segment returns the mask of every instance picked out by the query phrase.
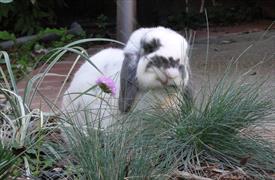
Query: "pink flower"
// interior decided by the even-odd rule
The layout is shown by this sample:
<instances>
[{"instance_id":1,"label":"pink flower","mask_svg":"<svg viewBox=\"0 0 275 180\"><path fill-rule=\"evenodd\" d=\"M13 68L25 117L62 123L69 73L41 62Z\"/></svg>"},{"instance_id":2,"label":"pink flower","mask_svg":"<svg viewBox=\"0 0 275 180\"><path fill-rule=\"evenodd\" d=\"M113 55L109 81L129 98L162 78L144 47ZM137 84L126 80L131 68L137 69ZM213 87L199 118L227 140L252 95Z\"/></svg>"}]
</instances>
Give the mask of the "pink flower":
<instances>
[{"instance_id":1,"label":"pink flower","mask_svg":"<svg viewBox=\"0 0 275 180\"><path fill-rule=\"evenodd\" d=\"M97 85L101 88L103 92L107 93L111 93L113 97L114 95L115 97L116 90L115 83L111 78L105 77L104 76L99 78L96 81Z\"/></svg>"}]
</instances>

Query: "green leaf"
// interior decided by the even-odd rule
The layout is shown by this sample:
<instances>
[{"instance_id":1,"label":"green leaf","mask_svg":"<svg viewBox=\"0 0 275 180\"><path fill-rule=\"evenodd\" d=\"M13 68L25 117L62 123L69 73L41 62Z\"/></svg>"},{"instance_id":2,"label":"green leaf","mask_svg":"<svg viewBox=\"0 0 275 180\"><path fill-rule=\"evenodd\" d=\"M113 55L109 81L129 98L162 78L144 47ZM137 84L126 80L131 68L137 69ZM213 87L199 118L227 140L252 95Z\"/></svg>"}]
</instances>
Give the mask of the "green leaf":
<instances>
[{"instance_id":1,"label":"green leaf","mask_svg":"<svg viewBox=\"0 0 275 180\"><path fill-rule=\"evenodd\" d=\"M13 2L13 0L0 0L0 3L9 3Z\"/></svg>"},{"instance_id":2,"label":"green leaf","mask_svg":"<svg viewBox=\"0 0 275 180\"><path fill-rule=\"evenodd\" d=\"M12 33L10 33L6 31L0 31L0 40L14 40L12 41L16 40L16 38L14 34Z\"/></svg>"}]
</instances>

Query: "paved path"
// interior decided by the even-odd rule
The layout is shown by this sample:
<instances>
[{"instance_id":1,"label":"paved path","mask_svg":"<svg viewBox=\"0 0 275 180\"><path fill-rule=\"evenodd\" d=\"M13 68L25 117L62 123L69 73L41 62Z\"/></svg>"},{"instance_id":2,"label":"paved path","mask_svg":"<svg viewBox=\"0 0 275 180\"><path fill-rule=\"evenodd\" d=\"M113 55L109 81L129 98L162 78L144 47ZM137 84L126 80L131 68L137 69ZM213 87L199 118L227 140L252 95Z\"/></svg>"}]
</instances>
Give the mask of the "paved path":
<instances>
[{"instance_id":1,"label":"paved path","mask_svg":"<svg viewBox=\"0 0 275 180\"><path fill-rule=\"evenodd\" d=\"M71 78L66 82L64 87L62 90L61 88L66 77L54 76L48 76L43 80L38 89L31 104L31 108L39 108L45 111L49 111L51 109L47 101L52 102L56 101L58 106L60 106L63 92L67 89L70 83ZM49 73L53 73L61 75L67 75L70 69L74 63L77 57L77 55L71 54L69 54L59 62L55 64L51 70L50 69ZM25 78L25 79L21 81L17 84L19 89L19 93L22 95L29 80L29 78ZM30 74L30 78L37 74L41 73L45 72L44 71L48 66L49 65L45 65L36 69ZM78 63L74 66L74 68L72 72L72 76L74 74L84 61L85 60L79 59ZM88 50L89 54L93 54L101 49L97 47L98 48L91 48ZM62 92L60 97L58 97L58 94L61 89Z\"/></svg>"}]
</instances>

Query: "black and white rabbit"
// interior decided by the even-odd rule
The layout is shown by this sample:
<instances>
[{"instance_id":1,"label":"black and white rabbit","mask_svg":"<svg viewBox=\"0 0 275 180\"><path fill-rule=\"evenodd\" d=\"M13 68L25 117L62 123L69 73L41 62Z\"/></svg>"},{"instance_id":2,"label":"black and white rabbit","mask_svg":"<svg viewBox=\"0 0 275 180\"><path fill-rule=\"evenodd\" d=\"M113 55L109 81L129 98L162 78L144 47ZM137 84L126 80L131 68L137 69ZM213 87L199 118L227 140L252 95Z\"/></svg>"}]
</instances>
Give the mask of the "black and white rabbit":
<instances>
[{"instance_id":1,"label":"black and white rabbit","mask_svg":"<svg viewBox=\"0 0 275 180\"><path fill-rule=\"evenodd\" d=\"M71 101L79 95L74 93L84 92L89 88L96 85L96 81L102 74L95 69L90 63L85 62L76 73L70 85L65 94L70 94L63 97L63 108L70 109L75 109L79 110L85 107L96 110L111 104L118 107L117 109L108 111L108 113L105 112L106 120L102 123L102 127L106 127L111 124L110 114L117 112L120 113L124 113L130 111L137 99L142 94L149 90L155 89L158 90L170 86L175 86L179 88L184 88L188 86L190 76L190 72L188 54L188 45L186 40L178 33L170 29L162 27L157 27L153 28L141 28L132 33L124 49L115 49L111 48L103 50L91 57L90 60L103 72L104 76L110 77L115 80L117 89L119 92L112 99L111 96L106 96L106 98L111 98L111 102L106 103L96 97L96 94L100 92L100 88L95 88L91 90L93 96L85 94L73 101L73 104Z\"/></svg>"}]
</instances>

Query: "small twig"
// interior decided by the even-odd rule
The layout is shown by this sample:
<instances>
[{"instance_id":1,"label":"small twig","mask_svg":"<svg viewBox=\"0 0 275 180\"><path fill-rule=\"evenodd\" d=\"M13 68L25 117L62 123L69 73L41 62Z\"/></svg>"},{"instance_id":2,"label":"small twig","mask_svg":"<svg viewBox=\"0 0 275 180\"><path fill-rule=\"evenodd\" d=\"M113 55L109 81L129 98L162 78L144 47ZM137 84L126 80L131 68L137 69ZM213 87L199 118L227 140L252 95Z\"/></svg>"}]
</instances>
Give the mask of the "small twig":
<instances>
[{"instance_id":1,"label":"small twig","mask_svg":"<svg viewBox=\"0 0 275 180\"><path fill-rule=\"evenodd\" d=\"M215 168L210 170L217 173L226 174L224 173L229 173L229 171L228 170L224 170Z\"/></svg>"},{"instance_id":2,"label":"small twig","mask_svg":"<svg viewBox=\"0 0 275 180\"><path fill-rule=\"evenodd\" d=\"M179 170L175 171L173 175L179 178L182 178L188 180L213 180L210 178L202 177L197 175L182 171L177 171Z\"/></svg>"},{"instance_id":3,"label":"small twig","mask_svg":"<svg viewBox=\"0 0 275 180\"><path fill-rule=\"evenodd\" d=\"M237 169L230 172L228 172L224 174L221 175L221 177L220 175L218 179L221 179L229 175L236 173L238 173L248 178L250 178L250 176L249 176L243 171L244 170L239 167L237 167Z\"/></svg>"}]
</instances>

